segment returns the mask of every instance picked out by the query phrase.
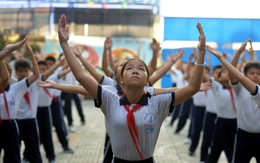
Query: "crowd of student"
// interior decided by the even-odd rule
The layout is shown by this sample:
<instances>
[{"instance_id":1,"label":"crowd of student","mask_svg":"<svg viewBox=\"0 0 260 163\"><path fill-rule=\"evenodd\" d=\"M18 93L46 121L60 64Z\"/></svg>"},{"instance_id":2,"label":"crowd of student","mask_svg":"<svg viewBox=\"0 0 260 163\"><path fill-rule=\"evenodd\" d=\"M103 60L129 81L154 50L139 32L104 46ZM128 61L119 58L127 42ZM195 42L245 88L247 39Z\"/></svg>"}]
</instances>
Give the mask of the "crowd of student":
<instances>
[{"instance_id":1,"label":"crowd of student","mask_svg":"<svg viewBox=\"0 0 260 163\"><path fill-rule=\"evenodd\" d=\"M157 69L157 63L160 51L160 44L153 38L151 45L153 56L148 66L139 58L130 58L114 60L112 53L112 40L108 37L104 43L104 50L102 58L102 69L105 73L100 73L89 61L83 58L81 50L69 46L69 27L66 23L66 15L60 15L58 30L59 41L63 51L58 60L53 57L37 60L35 54L27 43L27 37L15 44L9 44L0 52L0 152L4 149L4 163L21 163L21 158L25 162L42 162L39 144L43 144L47 159L51 162L56 162L51 130L53 125L65 153L73 153L73 150L69 147L68 134L64 120L64 111L67 118L69 131L74 132L73 122L71 112L71 100L75 98L82 124L86 124L78 94L88 95L94 98L95 106L99 108L105 116L106 136L104 148L104 163L144 162L149 163L155 162L153 158L154 149L158 138L161 126L165 118L172 114L171 126L178 117L179 121L175 133L180 133L190 116L190 123L188 135L190 139L189 155L193 155L200 141L201 132L203 130L200 162L216 163L223 149L227 157L228 162L241 163L249 162L252 157L256 158L257 162L260 162L260 154L258 149L260 144L260 123L256 120L260 119L258 84L260 80L260 64L254 60L240 62L237 67L239 56L246 51L246 45L251 44L249 52L251 56L256 55L252 47L251 40L246 41L235 53L230 65L222 53L206 45L206 38L200 23L196 24L199 34L198 46L193 51L187 63L183 63L184 50L179 50L176 54L172 54L163 65ZM167 71L172 73L173 88L154 88L153 84L161 78ZM217 57L222 64L214 67L206 66L204 61L206 50ZM31 62L25 57L18 59L14 62L8 61L8 56L23 46ZM22 140L26 146L20 157L20 146ZM61 107L61 99L66 103ZM243 69L245 76L241 73Z\"/></svg>"}]
</instances>

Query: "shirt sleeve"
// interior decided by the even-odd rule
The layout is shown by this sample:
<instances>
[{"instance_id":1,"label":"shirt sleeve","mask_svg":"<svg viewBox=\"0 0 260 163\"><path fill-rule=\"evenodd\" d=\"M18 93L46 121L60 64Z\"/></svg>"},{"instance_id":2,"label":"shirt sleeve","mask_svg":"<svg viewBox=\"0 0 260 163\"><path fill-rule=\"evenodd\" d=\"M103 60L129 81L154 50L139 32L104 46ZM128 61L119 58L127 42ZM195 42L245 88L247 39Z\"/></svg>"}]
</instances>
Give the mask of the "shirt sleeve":
<instances>
[{"instance_id":1,"label":"shirt sleeve","mask_svg":"<svg viewBox=\"0 0 260 163\"><path fill-rule=\"evenodd\" d=\"M254 95L252 95L254 101L260 106L260 94L259 90L260 86L258 84L256 87L256 91Z\"/></svg>"},{"instance_id":2,"label":"shirt sleeve","mask_svg":"<svg viewBox=\"0 0 260 163\"><path fill-rule=\"evenodd\" d=\"M231 87L232 87L233 91L238 95L242 87L243 87L240 82L234 83L229 82Z\"/></svg>"},{"instance_id":3,"label":"shirt sleeve","mask_svg":"<svg viewBox=\"0 0 260 163\"><path fill-rule=\"evenodd\" d=\"M156 102L158 106L158 113L164 118L162 119L166 118L167 115L168 117L169 112L173 111L175 98L175 92L172 92L168 93L155 96L152 96Z\"/></svg>"}]
</instances>

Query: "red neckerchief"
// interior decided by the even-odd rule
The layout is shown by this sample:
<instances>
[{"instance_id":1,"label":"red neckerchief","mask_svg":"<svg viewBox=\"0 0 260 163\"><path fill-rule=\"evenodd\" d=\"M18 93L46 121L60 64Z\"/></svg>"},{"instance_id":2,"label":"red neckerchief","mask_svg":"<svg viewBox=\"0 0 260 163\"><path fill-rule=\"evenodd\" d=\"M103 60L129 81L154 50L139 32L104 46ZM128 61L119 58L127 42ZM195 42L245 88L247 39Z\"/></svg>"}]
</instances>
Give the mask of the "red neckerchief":
<instances>
[{"instance_id":1,"label":"red neckerchief","mask_svg":"<svg viewBox=\"0 0 260 163\"><path fill-rule=\"evenodd\" d=\"M30 109L31 109L31 105L30 98L28 90L24 95L24 98L27 103L28 104Z\"/></svg>"},{"instance_id":2,"label":"red neckerchief","mask_svg":"<svg viewBox=\"0 0 260 163\"><path fill-rule=\"evenodd\" d=\"M231 98L234 111L236 112L236 108L234 100L234 96L233 91L231 87L227 87L228 92L229 91Z\"/></svg>"},{"instance_id":3,"label":"red neckerchief","mask_svg":"<svg viewBox=\"0 0 260 163\"><path fill-rule=\"evenodd\" d=\"M49 92L47 88L43 87L43 89L50 98L52 99L56 102L57 102L57 98L56 98Z\"/></svg>"},{"instance_id":4,"label":"red neckerchief","mask_svg":"<svg viewBox=\"0 0 260 163\"><path fill-rule=\"evenodd\" d=\"M8 116L9 122L11 123L10 115L9 111L7 98L6 95L5 90L0 90L0 93L3 93L4 95L4 101L6 112ZM2 124L2 119L0 114L0 124Z\"/></svg>"},{"instance_id":5,"label":"red neckerchief","mask_svg":"<svg viewBox=\"0 0 260 163\"><path fill-rule=\"evenodd\" d=\"M124 105L125 110L128 112L126 118L127 116L127 122L129 131L133 142L140 156L141 160L145 159L143 157L142 151L141 153L139 146L140 148L140 141L137 129L136 130L135 118L133 112L141 108L143 106L139 104L136 104L130 111L129 105ZM139 145L138 147L135 137L137 138Z\"/></svg>"}]
</instances>

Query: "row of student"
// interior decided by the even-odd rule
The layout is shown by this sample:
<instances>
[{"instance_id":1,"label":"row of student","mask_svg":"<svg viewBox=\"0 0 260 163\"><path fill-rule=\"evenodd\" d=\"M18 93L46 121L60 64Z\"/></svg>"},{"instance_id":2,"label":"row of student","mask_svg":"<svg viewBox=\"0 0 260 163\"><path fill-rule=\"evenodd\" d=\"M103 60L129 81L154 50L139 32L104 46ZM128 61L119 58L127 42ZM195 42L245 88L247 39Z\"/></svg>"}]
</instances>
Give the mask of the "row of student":
<instances>
[{"instance_id":1,"label":"row of student","mask_svg":"<svg viewBox=\"0 0 260 163\"><path fill-rule=\"evenodd\" d=\"M23 154L23 159L32 162L42 162L40 151L40 143L43 144L46 154L47 159L51 162L55 162L55 155L51 131L51 125L52 127L51 119L53 119L53 123L55 127L60 141L65 152L73 153L73 152L70 148L68 142L68 136L64 127L63 117L58 96L55 96L54 90L39 87L37 83L38 81L51 80L58 82L60 78L70 71L66 70L57 73L53 73L57 68L62 65L65 59L61 59L60 61L48 68L46 62L40 61L38 63L29 45L26 43L27 37L19 43L9 45L0 52L1 64L0 88L1 92L0 97L1 115L0 113L1 126L0 124L1 132L1 137L0 150L4 149L4 162L21 162L20 151L20 145L23 140L25 147ZM22 46L24 43L27 51L32 62L32 66L28 59L23 58L16 61L15 64L15 69L18 80L11 83L11 78L12 70L9 64L4 62L5 57ZM53 109L49 110L52 104Z\"/></svg>"}]
</instances>

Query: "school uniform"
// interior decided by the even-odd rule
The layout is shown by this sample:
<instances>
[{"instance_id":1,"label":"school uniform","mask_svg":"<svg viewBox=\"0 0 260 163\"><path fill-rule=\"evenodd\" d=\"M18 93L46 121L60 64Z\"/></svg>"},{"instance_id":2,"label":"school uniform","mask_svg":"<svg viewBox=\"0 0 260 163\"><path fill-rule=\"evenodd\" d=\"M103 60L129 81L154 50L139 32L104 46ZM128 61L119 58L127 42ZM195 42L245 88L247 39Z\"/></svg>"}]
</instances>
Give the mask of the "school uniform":
<instances>
[{"instance_id":1,"label":"school uniform","mask_svg":"<svg viewBox=\"0 0 260 163\"><path fill-rule=\"evenodd\" d=\"M217 105L215 95L211 89L210 88L207 92L206 107L206 113L204 123L202 140L201 144L200 159L201 162L205 162L208 156L209 150L211 146L214 133L216 119L217 117Z\"/></svg>"},{"instance_id":2,"label":"school uniform","mask_svg":"<svg viewBox=\"0 0 260 163\"><path fill-rule=\"evenodd\" d=\"M39 90L38 103L37 114L37 118L39 130L40 140L43 145L44 149L46 153L46 157L50 160L54 160L55 159L55 155L53 142L52 135L52 121L50 107L51 103L54 98L53 93L53 89L43 88L41 87ZM47 79L48 80L54 81L57 76L58 75L54 74Z\"/></svg>"},{"instance_id":3,"label":"school uniform","mask_svg":"<svg viewBox=\"0 0 260 163\"><path fill-rule=\"evenodd\" d=\"M101 79L100 84L102 84L104 88L113 92L119 96L119 97L123 95L123 91L119 85L117 85L116 81L111 78L104 76L103 75L102 81ZM104 156L103 163L111 163L113 159L113 153L110 140L109 133L108 133L109 131L107 121L105 121L106 131L105 141L104 148ZM152 87L147 86L146 88L145 86L145 92L149 93L150 94L154 94L154 88Z\"/></svg>"},{"instance_id":4,"label":"school uniform","mask_svg":"<svg viewBox=\"0 0 260 163\"><path fill-rule=\"evenodd\" d=\"M236 105L237 99L232 89L228 89L226 88L220 83L212 79L212 90L214 93L216 98L217 106L217 117L215 129L215 133L213 137L213 142L210 153L207 160L207 163L213 163L217 162L220 156L221 152L225 149L225 153L229 163L232 161L233 150L234 146L234 141L237 128L237 122L236 118L237 116L236 109L237 103Z\"/></svg>"},{"instance_id":5,"label":"school uniform","mask_svg":"<svg viewBox=\"0 0 260 163\"><path fill-rule=\"evenodd\" d=\"M238 102L237 100L238 105L237 110L237 118L238 128L235 141L235 146L233 158L233 162L236 163L249 163L252 157L255 157L257 162L260 162L260 121L259 123L260 115L260 94L259 89L260 89L259 85L257 85L255 93L251 94L245 89L241 83L236 83L231 85L234 91L237 96Z\"/></svg>"},{"instance_id":6,"label":"school uniform","mask_svg":"<svg viewBox=\"0 0 260 163\"><path fill-rule=\"evenodd\" d=\"M189 149L190 155L193 155L197 147L199 142L202 129L205 115L206 105L206 97L207 99L206 93L208 92L204 91L200 91L202 92L198 92L194 95L193 96L193 101L194 105L192 117L191 132L192 132L191 137L191 143Z\"/></svg>"},{"instance_id":7,"label":"school uniform","mask_svg":"<svg viewBox=\"0 0 260 163\"><path fill-rule=\"evenodd\" d=\"M3 162L10 163L20 163L21 161L20 152L19 133L17 124L16 120L15 120L18 107L23 96L29 86L27 79L24 79L20 81L8 86L6 89L1 91L0 96L0 120L1 118L0 125L0 152L3 148L4 152L4 158Z\"/></svg>"},{"instance_id":8,"label":"school uniform","mask_svg":"<svg viewBox=\"0 0 260 163\"><path fill-rule=\"evenodd\" d=\"M39 87L37 84L37 80L30 85L30 86L24 96L21 100L16 116L16 119L18 123L20 136L20 140L23 140L25 145L24 155L27 160L31 162L42 162L42 160L40 152L40 146L38 129L38 125L36 117L37 113L37 108L39 91ZM38 80L41 80L42 76L40 76Z\"/></svg>"},{"instance_id":9,"label":"school uniform","mask_svg":"<svg viewBox=\"0 0 260 163\"><path fill-rule=\"evenodd\" d=\"M134 135L132 138L128 129L127 124L127 120L126 116L128 115L127 106L125 106L130 104L125 96L121 97L111 91L106 89L99 86L98 89L98 102L96 106L100 106L102 111L105 116L107 121L110 138L114 155L114 162L121 162L134 161L141 160L141 156L145 160L149 160L149 162L153 163L153 156L154 150L159 134L160 128L164 119L168 116L169 112L170 106L172 106L174 101L174 92L155 96L143 96L137 104L142 105L140 109L136 110L133 114L135 118L135 122L140 141L137 141L138 146L135 146L133 142L135 139ZM130 105L131 109L136 107L139 105Z\"/></svg>"}]
</instances>

